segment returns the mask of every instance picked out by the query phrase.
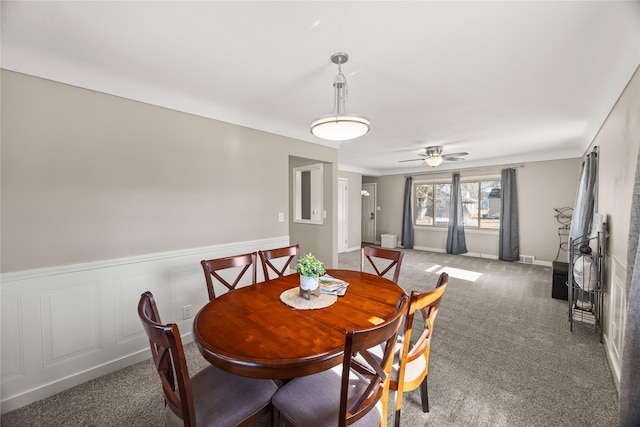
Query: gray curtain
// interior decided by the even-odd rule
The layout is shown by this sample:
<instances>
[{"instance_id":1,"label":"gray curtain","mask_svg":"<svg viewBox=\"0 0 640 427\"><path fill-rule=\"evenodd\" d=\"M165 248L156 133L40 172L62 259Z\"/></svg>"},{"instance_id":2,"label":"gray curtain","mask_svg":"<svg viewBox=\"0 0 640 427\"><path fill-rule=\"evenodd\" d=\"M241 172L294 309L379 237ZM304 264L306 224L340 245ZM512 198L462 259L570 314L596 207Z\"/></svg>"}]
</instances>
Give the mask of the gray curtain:
<instances>
[{"instance_id":1,"label":"gray curtain","mask_svg":"<svg viewBox=\"0 0 640 427\"><path fill-rule=\"evenodd\" d=\"M588 237L592 225L595 202L595 185L597 173L597 153L594 151L588 154L582 164L575 205L572 217L569 235L570 239L577 241L584 237Z\"/></svg>"},{"instance_id":2,"label":"gray curtain","mask_svg":"<svg viewBox=\"0 0 640 427\"><path fill-rule=\"evenodd\" d=\"M502 169L501 176L501 207L499 237L499 259L507 261L519 261L519 222L517 198L516 177L516 169L512 168Z\"/></svg>"},{"instance_id":3,"label":"gray curtain","mask_svg":"<svg viewBox=\"0 0 640 427\"><path fill-rule=\"evenodd\" d=\"M412 249L414 245L414 233L412 213L413 212L412 205L412 178L407 176L405 186L403 208L403 216L401 240L402 247L408 249Z\"/></svg>"},{"instance_id":4,"label":"gray curtain","mask_svg":"<svg viewBox=\"0 0 640 427\"><path fill-rule=\"evenodd\" d=\"M460 188L460 177L459 173L454 173L452 176L452 181L450 197L450 210L448 228L448 233L446 247L447 254L462 254L467 252L464 229L464 222L462 208L462 200Z\"/></svg>"},{"instance_id":5,"label":"gray curtain","mask_svg":"<svg viewBox=\"0 0 640 427\"><path fill-rule=\"evenodd\" d=\"M636 169L630 221L627 262L627 278L626 287L628 298L626 324L624 335L620 380L619 409L619 427L630 427L640 425L640 296L640 254L638 250L640 235L640 155Z\"/></svg>"}]
</instances>

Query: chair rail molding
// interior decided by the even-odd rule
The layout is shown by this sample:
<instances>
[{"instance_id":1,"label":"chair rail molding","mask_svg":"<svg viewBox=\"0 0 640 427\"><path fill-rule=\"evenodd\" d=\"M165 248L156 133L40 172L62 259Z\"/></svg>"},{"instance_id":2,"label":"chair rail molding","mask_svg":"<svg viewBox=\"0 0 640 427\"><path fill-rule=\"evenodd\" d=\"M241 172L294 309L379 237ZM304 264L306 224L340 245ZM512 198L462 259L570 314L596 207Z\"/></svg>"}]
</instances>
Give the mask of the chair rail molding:
<instances>
[{"instance_id":1,"label":"chair rail molding","mask_svg":"<svg viewBox=\"0 0 640 427\"><path fill-rule=\"evenodd\" d=\"M60 392L68 388L150 358L149 345L137 315L137 306L141 293L148 290L155 295L164 323L177 323L182 331L184 343L191 342L192 318L209 299L200 261L289 245L289 235L270 238L232 243L94 262L0 274L1 357L0 396L1 412L5 413ZM258 281L264 280L260 271ZM190 310L182 310L189 305Z\"/></svg>"}]
</instances>

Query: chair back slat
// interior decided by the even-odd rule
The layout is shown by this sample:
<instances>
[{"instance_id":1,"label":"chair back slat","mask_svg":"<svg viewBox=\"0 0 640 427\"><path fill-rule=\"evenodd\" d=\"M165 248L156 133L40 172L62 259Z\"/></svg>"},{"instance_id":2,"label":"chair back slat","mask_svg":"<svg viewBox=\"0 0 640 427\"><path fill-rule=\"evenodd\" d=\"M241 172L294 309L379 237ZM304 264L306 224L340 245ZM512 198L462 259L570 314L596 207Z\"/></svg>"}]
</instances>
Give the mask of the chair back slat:
<instances>
[{"instance_id":1,"label":"chair back slat","mask_svg":"<svg viewBox=\"0 0 640 427\"><path fill-rule=\"evenodd\" d=\"M361 249L361 271L365 271L366 261L371 265L378 276L383 276L389 272L393 268L395 268L392 280L396 283L398 283L404 252L396 250L371 246L365 246L363 245ZM382 264L386 261L381 260L391 261L387 264Z\"/></svg>"},{"instance_id":2,"label":"chair back slat","mask_svg":"<svg viewBox=\"0 0 640 427\"><path fill-rule=\"evenodd\" d=\"M426 382L428 373L430 348L433 330L440 303L448 284L448 274L444 272L440 274L435 290L421 293L416 291L412 291L404 327L404 340L399 359L398 377L392 383L391 388L397 391L395 425L399 426L403 393L421 387L422 408L424 412L428 412L428 399ZM420 358L424 358L423 370L413 377L409 384L405 384L405 374L408 364ZM416 312L421 313L424 323L424 329L420 337L416 340L415 344L411 345L411 338Z\"/></svg>"},{"instance_id":3,"label":"chair back slat","mask_svg":"<svg viewBox=\"0 0 640 427\"><path fill-rule=\"evenodd\" d=\"M177 324L162 325L154 298L151 292L145 292L141 296L138 306L138 314L150 342L151 351L155 366L160 377L166 404L170 409L174 413L184 421L185 426L195 425L196 420L190 379L183 347Z\"/></svg>"},{"instance_id":4,"label":"chair back slat","mask_svg":"<svg viewBox=\"0 0 640 427\"><path fill-rule=\"evenodd\" d=\"M248 254L236 255L227 257L201 261L201 265L205 276L209 299L212 300L216 297L213 278L226 287L230 291L235 289L248 271L251 271L250 284L255 284L257 280L256 263L257 265L257 253L253 252ZM240 269L231 282L223 277L219 272L223 270L229 270L235 268Z\"/></svg>"},{"instance_id":5,"label":"chair back slat","mask_svg":"<svg viewBox=\"0 0 640 427\"><path fill-rule=\"evenodd\" d=\"M408 297L403 295L395 312L383 323L368 329L360 330L350 330L346 333L342 372L341 393L339 423L340 427L352 424L364 416L375 407L378 402L382 400L383 407L387 408L390 376L393 362L393 356L400 328L408 307ZM351 375L355 375L368 383L359 396L349 396ZM382 358L376 356L372 351L375 347L384 346ZM347 402L353 402L349 406Z\"/></svg>"},{"instance_id":6,"label":"chair back slat","mask_svg":"<svg viewBox=\"0 0 640 427\"><path fill-rule=\"evenodd\" d=\"M412 291L409 312L406 318L410 321L405 325L405 345L409 345L410 338L416 311L420 312L425 323L423 332L411 347L407 354L410 360L414 360L430 348L431 337L439 307L441 299L446 289L447 285L446 281L439 284L436 289L428 292L420 293ZM446 272L441 275L447 275Z\"/></svg>"},{"instance_id":7,"label":"chair back slat","mask_svg":"<svg viewBox=\"0 0 640 427\"><path fill-rule=\"evenodd\" d=\"M264 250L258 251L263 269L264 279L265 281L270 280L270 273L275 273L275 278L284 276L290 266L292 266L293 261L299 259L299 244L291 246L273 249ZM280 268L273 264L272 260L284 258L286 257L284 264Z\"/></svg>"}]
</instances>

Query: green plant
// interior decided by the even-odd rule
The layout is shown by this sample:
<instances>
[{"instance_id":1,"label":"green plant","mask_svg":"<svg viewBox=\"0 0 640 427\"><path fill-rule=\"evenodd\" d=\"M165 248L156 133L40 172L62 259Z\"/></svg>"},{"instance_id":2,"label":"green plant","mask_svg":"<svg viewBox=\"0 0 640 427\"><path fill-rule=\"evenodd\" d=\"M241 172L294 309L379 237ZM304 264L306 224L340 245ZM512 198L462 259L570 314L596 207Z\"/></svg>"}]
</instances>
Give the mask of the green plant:
<instances>
[{"instance_id":1,"label":"green plant","mask_svg":"<svg viewBox=\"0 0 640 427\"><path fill-rule=\"evenodd\" d=\"M324 274L325 270L322 263L311 253L309 253L300 258L296 268L299 273L303 276L313 277L316 278L323 274Z\"/></svg>"}]
</instances>

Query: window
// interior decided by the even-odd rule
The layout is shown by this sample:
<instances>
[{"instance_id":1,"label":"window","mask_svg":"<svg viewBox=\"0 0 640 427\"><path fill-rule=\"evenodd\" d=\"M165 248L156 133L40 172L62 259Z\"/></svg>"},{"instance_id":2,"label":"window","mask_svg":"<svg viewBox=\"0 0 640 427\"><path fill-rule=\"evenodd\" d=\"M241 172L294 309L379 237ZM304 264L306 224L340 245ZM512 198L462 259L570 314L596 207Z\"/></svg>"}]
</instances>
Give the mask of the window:
<instances>
[{"instance_id":1,"label":"window","mask_svg":"<svg viewBox=\"0 0 640 427\"><path fill-rule=\"evenodd\" d=\"M496 180L470 180L461 182L461 192L464 224L466 228L499 229L501 189L501 180ZM416 226L443 226L448 224L449 219L451 183L416 183L414 187L415 209L414 216Z\"/></svg>"}]
</instances>

